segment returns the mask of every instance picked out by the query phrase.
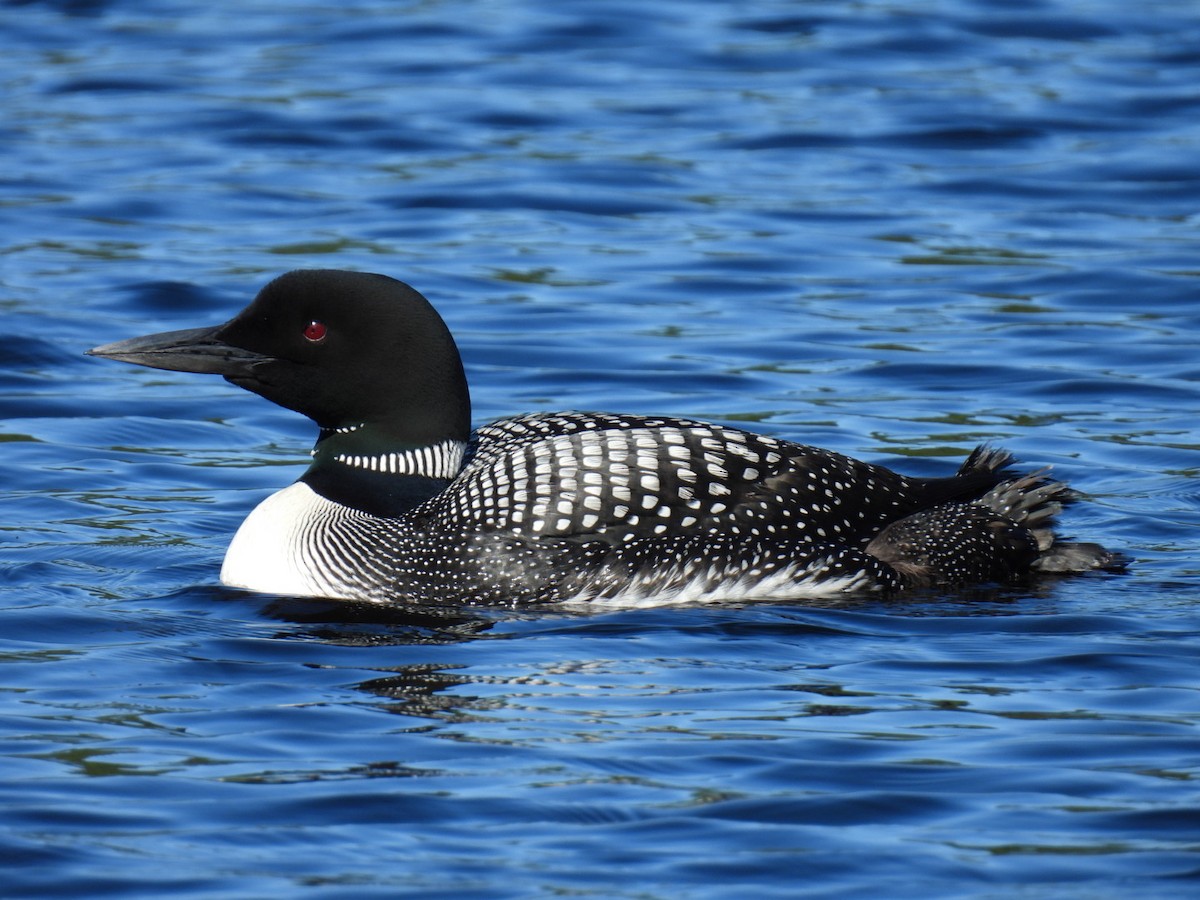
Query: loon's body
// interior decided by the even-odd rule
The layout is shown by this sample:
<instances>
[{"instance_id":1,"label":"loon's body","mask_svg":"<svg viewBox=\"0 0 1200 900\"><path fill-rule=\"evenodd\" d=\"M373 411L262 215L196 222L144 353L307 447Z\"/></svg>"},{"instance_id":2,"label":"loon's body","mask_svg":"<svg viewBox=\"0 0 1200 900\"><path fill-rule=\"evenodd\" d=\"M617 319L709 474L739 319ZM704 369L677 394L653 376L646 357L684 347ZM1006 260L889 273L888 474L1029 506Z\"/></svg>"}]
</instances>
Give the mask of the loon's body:
<instances>
[{"instance_id":1,"label":"loon's body","mask_svg":"<svg viewBox=\"0 0 1200 900\"><path fill-rule=\"evenodd\" d=\"M1076 571L1108 565L1114 557L1096 545L1060 542L1049 527L1069 491L1039 474L1014 476L1005 452L978 447L953 477L917 479L817 448L693 420L596 413L535 414L500 420L470 432L467 388L460 357L442 320L420 293L386 276L319 270L291 272L268 285L248 308L224 326L136 338L96 348L92 354L159 368L214 373L314 419L321 428L311 466L298 482L264 500L238 529L221 570L224 584L262 592L368 601L461 604L597 601L631 604L717 599L817 597L937 584L960 585L1012 580L1036 571Z\"/></svg>"}]
</instances>

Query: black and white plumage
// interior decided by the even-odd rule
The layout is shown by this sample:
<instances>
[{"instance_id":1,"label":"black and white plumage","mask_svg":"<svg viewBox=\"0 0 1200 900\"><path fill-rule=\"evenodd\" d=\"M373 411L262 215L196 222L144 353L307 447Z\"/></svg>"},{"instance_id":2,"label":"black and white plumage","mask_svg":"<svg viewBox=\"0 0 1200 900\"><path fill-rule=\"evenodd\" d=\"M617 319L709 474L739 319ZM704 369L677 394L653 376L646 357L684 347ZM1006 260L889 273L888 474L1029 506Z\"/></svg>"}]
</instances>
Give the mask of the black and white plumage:
<instances>
[{"instance_id":1,"label":"black and white plumage","mask_svg":"<svg viewBox=\"0 0 1200 900\"><path fill-rule=\"evenodd\" d=\"M1111 564L1113 556L1096 545L1060 542L1050 528L1069 490L1040 474L1012 476L1008 453L980 446L951 478L913 478L817 448L699 421L599 413L534 414L503 419L470 431L467 387L457 349L441 318L416 290L385 276L318 269L288 273L268 285L248 308L225 325L132 339L94 349L91 354L166 369L214 373L314 419L321 428L310 468L298 482L268 498L244 521L226 555L221 581L255 591L383 602L449 603L606 602L633 604L749 598L808 598L936 584L958 585L1010 580L1039 570L1072 572Z\"/></svg>"}]
</instances>

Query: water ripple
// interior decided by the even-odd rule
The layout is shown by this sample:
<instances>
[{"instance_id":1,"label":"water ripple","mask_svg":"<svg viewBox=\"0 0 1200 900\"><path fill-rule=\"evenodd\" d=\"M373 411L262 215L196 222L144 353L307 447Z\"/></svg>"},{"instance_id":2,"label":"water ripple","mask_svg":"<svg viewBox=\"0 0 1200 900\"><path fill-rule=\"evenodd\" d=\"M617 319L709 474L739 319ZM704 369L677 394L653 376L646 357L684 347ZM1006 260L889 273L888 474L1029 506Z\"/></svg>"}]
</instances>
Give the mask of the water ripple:
<instances>
[{"instance_id":1,"label":"water ripple","mask_svg":"<svg viewBox=\"0 0 1200 900\"><path fill-rule=\"evenodd\" d=\"M0 78L5 90L0 381L4 514L0 527L3 857L7 895L527 897L561 893L688 898L862 895L884 884L897 896L1184 896L1195 877L1197 632L1196 296L1197 13L1181 3L797 4L461 3L239 4L237 15L189 1L8 3ZM299 265L379 270L414 282L445 314L465 354L477 421L533 409L584 408L699 415L940 475L977 441L1003 442L1031 465L1049 464L1088 495L1064 514L1068 532L1124 548L1133 574L818 607L761 604L583 615L558 611L388 609L247 594L214 586L226 540L255 502L303 471L313 427L217 380L104 365L81 354L108 339L225 321L269 277Z\"/></svg>"}]
</instances>

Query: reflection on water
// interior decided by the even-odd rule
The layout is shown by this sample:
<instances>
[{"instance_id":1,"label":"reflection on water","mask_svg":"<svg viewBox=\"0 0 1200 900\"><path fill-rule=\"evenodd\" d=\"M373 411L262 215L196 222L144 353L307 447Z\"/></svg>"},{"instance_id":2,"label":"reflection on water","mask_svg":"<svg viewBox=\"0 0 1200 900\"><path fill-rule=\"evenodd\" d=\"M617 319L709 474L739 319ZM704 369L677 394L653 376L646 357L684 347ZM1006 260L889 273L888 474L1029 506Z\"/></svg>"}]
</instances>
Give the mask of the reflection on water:
<instances>
[{"instance_id":1,"label":"reflection on water","mask_svg":"<svg viewBox=\"0 0 1200 900\"><path fill-rule=\"evenodd\" d=\"M262 608L261 615L303 626L315 626L280 632L280 637L316 640L344 646L373 646L391 644L435 644L465 641L484 633L495 624L485 611L482 615L473 614L472 610L410 605L381 606L376 604L325 600L314 598L292 598L280 597L272 600ZM234 591L227 591L235 597L253 596Z\"/></svg>"},{"instance_id":2,"label":"reflection on water","mask_svg":"<svg viewBox=\"0 0 1200 900\"><path fill-rule=\"evenodd\" d=\"M448 2L238 5L237 17L184 0L8 5L0 26L5 94L0 371L3 823L5 896L472 896L858 896L884 885L896 896L1186 896L1196 873L1197 497L1197 12L1189 4L759 3ZM1064 516L1068 532L1128 551L1132 572L992 590L814 607L764 604L609 613L392 609L248 595L215 587L223 547L249 508L303 471L314 435L309 423L221 382L98 365L81 351L117 337L225 320L280 270L314 265L381 271L415 283L443 311L465 354L477 420L557 407L673 414L728 421L934 476L954 467L971 445L990 439L1069 480L1086 497Z\"/></svg>"}]
</instances>

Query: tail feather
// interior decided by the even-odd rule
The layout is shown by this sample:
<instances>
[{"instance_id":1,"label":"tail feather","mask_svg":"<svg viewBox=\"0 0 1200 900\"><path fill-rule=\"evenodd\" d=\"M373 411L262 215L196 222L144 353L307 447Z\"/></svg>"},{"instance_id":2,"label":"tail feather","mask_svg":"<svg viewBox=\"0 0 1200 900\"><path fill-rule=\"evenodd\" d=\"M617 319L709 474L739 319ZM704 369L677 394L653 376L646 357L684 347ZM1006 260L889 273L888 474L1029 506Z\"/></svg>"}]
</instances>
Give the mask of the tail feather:
<instances>
[{"instance_id":1,"label":"tail feather","mask_svg":"<svg viewBox=\"0 0 1200 900\"><path fill-rule=\"evenodd\" d=\"M1050 469L1044 468L998 485L976 502L1008 518L1027 529L1036 542L1039 553L1030 568L1040 572L1070 573L1100 569L1119 570L1125 567L1125 558L1095 543L1062 540L1054 531L1057 517L1067 505L1077 500L1080 495L1063 482L1052 480L1048 475Z\"/></svg>"},{"instance_id":2,"label":"tail feather","mask_svg":"<svg viewBox=\"0 0 1200 900\"><path fill-rule=\"evenodd\" d=\"M986 444L977 446L950 481L975 488L972 494L960 494L966 502L937 502L887 526L867 545L867 552L890 564L914 584L960 584L1010 580L1035 572L1082 572L1097 568L1120 569L1125 559L1096 544L1060 540L1054 530L1057 516L1079 496L1064 483L1050 478L1046 468L1014 477L1009 470L1016 462L1009 452Z\"/></svg>"},{"instance_id":3,"label":"tail feather","mask_svg":"<svg viewBox=\"0 0 1200 900\"><path fill-rule=\"evenodd\" d=\"M1053 525L1065 505L1075 500L1075 495L1065 483L1052 480L1048 477L1048 468L1044 468L1023 476L1001 483L975 502L1007 518L1029 530L1034 537L1040 551L1048 550L1054 541Z\"/></svg>"},{"instance_id":4,"label":"tail feather","mask_svg":"<svg viewBox=\"0 0 1200 900\"><path fill-rule=\"evenodd\" d=\"M960 467L956 475L960 477L983 473L999 477L1003 476L1016 462L1011 452L985 443L975 447Z\"/></svg>"},{"instance_id":5,"label":"tail feather","mask_svg":"<svg viewBox=\"0 0 1200 900\"><path fill-rule=\"evenodd\" d=\"M916 488L913 495L915 503L908 510L912 513L953 502L968 502L979 497L1010 477L1009 469L1015 462L1012 453L985 443L974 448L954 476L924 479L911 479L910 483Z\"/></svg>"}]
</instances>

